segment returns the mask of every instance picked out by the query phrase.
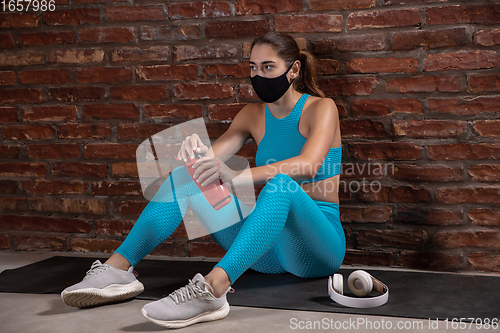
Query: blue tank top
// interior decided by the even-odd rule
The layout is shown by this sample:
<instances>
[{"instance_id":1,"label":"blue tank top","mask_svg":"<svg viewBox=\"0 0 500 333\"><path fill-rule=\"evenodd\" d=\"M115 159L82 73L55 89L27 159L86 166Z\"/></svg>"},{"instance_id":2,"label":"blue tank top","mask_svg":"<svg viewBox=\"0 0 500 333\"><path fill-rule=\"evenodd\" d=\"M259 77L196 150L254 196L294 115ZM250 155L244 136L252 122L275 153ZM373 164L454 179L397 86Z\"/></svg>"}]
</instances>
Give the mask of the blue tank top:
<instances>
[{"instance_id":1,"label":"blue tank top","mask_svg":"<svg viewBox=\"0 0 500 333\"><path fill-rule=\"evenodd\" d=\"M265 108L265 133L258 147L255 160L257 167L274 163L293 157L299 156L304 145L307 139L300 134L299 129L299 122L304 104L307 99L310 95L303 94L289 115L280 119L274 117L269 110L267 104ZM314 178L298 181L299 184L313 182L325 179L336 175L340 173L341 165L342 146L330 149L323 163L316 174Z\"/></svg>"}]
</instances>

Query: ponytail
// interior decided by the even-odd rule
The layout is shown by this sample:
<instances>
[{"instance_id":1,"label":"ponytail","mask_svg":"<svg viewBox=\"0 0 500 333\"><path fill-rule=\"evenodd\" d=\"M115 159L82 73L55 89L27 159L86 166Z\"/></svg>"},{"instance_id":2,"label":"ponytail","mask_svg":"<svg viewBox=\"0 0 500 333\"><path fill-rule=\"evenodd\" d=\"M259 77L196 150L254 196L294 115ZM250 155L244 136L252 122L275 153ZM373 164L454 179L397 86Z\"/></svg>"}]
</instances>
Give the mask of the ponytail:
<instances>
[{"instance_id":1,"label":"ponytail","mask_svg":"<svg viewBox=\"0 0 500 333\"><path fill-rule=\"evenodd\" d=\"M301 68L298 77L295 79L294 84L295 89L302 93L323 98L325 97L324 93L318 88L316 81L316 61L314 57L310 52L306 51L300 51L299 60L301 64Z\"/></svg>"}]
</instances>

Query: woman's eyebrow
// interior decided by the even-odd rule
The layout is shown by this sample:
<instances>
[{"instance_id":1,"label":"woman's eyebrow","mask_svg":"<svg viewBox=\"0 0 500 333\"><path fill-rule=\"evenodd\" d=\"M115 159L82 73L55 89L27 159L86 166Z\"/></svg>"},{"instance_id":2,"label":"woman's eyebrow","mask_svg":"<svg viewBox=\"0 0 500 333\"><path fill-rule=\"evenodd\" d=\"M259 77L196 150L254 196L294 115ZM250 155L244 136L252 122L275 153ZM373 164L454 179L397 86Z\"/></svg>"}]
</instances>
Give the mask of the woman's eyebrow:
<instances>
[{"instance_id":1,"label":"woman's eyebrow","mask_svg":"<svg viewBox=\"0 0 500 333\"><path fill-rule=\"evenodd\" d=\"M272 61L268 60L270 61L263 61L262 64L274 63L276 62ZM254 65L256 64L252 61L249 61L249 63Z\"/></svg>"}]
</instances>

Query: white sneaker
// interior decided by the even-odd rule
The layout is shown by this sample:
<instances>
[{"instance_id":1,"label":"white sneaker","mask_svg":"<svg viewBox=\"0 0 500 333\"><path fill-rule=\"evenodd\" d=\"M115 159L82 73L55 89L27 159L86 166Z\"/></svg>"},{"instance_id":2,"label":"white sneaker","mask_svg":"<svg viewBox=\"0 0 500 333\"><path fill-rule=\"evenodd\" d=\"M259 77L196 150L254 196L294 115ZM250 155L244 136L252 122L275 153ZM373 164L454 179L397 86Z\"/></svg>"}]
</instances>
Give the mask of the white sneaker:
<instances>
[{"instance_id":1,"label":"white sneaker","mask_svg":"<svg viewBox=\"0 0 500 333\"><path fill-rule=\"evenodd\" d=\"M173 292L169 296L154 302L145 305L142 310L142 314L148 319L158 325L170 328L180 328L201 322L212 321L225 318L230 311L230 307L226 299L226 295L228 291L235 292L230 286L226 291L219 299L214 296L212 287L207 283L202 275L199 272L187 285Z\"/></svg>"},{"instance_id":2,"label":"white sneaker","mask_svg":"<svg viewBox=\"0 0 500 333\"><path fill-rule=\"evenodd\" d=\"M135 297L144 290L143 284L136 279L136 274L131 266L126 272L107 264L102 264L98 259L92 264L91 268L81 282L65 289L61 294L62 300L68 305L81 308L99 305L107 303L119 301Z\"/></svg>"}]
</instances>

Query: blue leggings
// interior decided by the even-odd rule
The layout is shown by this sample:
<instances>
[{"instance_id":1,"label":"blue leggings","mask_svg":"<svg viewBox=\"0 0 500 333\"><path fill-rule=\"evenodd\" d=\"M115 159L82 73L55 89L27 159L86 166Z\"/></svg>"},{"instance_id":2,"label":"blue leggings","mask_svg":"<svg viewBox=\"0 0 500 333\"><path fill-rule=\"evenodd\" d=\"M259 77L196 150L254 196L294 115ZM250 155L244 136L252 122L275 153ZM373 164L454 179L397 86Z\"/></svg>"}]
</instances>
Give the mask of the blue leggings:
<instances>
[{"instance_id":1,"label":"blue leggings","mask_svg":"<svg viewBox=\"0 0 500 333\"><path fill-rule=\"evenodd\" d=\"M344 258L346 246L344 232L340 222L338 204L314 200L288 175L278 174L263 187L253 209L233 196L246 217L238 222L221 230L216 226L229 217L234 218L233 205L227 205L217 211L204 199L202 193L190 176L186 167L177 167L172 173L145 208L128 236L116 252L122 255L134 266L151 251L174 232L182 220L188 207L194 212L206 230L219 230L209 234L227 253L215 267L223 268L233 284L248 268L264 273L283 273L288 272L300 277L319 277L331 275L337 271Z\"/></svg>"}]
</instances>

